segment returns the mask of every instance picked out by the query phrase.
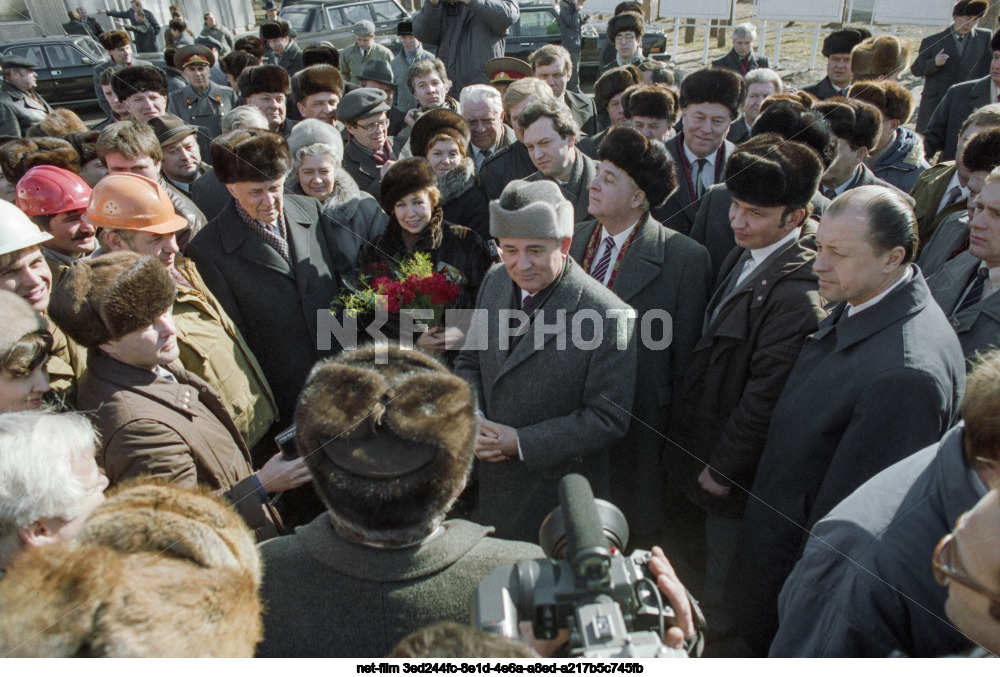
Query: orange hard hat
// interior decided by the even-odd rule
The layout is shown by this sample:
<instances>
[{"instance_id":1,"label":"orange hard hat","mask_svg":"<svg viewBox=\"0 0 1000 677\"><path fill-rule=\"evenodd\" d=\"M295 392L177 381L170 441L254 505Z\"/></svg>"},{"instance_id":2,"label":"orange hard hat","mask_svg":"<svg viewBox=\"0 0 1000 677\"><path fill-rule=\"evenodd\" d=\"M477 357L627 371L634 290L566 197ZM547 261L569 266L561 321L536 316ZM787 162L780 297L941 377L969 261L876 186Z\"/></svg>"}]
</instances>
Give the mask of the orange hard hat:
<instances>
[{"instance_id":1,"label":"orange hard hat","mask_svg":"<svg viewBox=\"0 0 1000 677\"><path fill-rule=\"evenodd\" d=\"M87 208L91 195L91 187L78 175L65 169L49 165L36 165L27 171L16 184L16 206L29 216L37 216L50 215Z\"/></svg>"},{"instance_id":2,"label":"orange hard hat","mask_svg":"<svg viewBox=\"0 0 1000 677\"><path fill-rule=\"evenodd\" d=\"M116 173L105 176L94 187L90 202L82 220L95 227L113 230L126 230L146 232L154 234L167 234L179 231L188 226L187 219L177 214L167 193L157 182L140 175L128 173Z\"/></svg>"}]
</instances>

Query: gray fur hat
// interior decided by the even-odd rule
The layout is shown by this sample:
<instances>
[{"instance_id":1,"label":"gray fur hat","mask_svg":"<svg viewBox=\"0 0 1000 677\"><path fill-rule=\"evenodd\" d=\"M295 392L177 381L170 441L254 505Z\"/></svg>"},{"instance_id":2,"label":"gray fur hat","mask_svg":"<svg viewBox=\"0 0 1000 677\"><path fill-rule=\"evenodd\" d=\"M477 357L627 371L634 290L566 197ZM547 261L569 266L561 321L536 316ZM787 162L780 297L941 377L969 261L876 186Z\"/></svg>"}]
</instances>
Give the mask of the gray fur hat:
<instances>
[{"instance_id":1,"label":"gray fur hat","mask_svg":"<svg viewBox=\"0 0 1000 677\"><path fill-rule=\"evenodd\" d=\"M320 143L329 145L333 147L339 162L343 159L343 141L338 129L332 125L317 119L305 119L296 124L287 138L290 153L294 161L296 153L303 148Z\"/></svg>"},{"instance_id":2,"label":"gray fur hat","mask_svg":"<svg viewBox=\"0 0 1000 677\"><path fill-rule=\"evenodd\" d=\"M507 185L498 199L490 202L490 235L496 238L551 238L560 240L572 237L574 230L574 212L572 204L565 198L557 184L548 180L534 181L516 180Z\"/></svg>"}]
</instances>

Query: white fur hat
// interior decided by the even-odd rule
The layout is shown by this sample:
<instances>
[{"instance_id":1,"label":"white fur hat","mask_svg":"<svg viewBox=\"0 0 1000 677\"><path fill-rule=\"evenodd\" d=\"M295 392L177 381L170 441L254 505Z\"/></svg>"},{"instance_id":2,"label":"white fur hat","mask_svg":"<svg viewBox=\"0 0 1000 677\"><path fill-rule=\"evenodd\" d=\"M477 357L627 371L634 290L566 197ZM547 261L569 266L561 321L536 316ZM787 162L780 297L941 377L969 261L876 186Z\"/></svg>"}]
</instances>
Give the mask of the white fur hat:
<instances>
[{"instance_id":1,"label":"white fur hat","mask_svg":"<svg viewBox=\"0 0 1000 677\"><path fill-rule=\"evenodd\" d=\"M571 237L574 232L574 210L572 205L563 195L557 184L549 180L532 181L516 180L507 185L498 199L490 202L490 234L496 238L551 238L560 240Z\"/></svg>"}]
</instances>

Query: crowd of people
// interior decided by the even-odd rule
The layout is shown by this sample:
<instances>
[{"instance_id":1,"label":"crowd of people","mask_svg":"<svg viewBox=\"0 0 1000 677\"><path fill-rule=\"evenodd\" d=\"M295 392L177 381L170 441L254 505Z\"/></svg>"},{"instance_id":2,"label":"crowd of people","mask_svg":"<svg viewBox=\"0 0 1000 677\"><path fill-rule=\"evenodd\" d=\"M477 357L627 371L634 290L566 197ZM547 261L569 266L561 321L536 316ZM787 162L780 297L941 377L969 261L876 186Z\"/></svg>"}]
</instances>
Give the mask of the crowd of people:
<instances>
[{"instance_id":1,"label":"crowd of people","mask_svg":"<svg viewBox=\"0 0 1000 677\"><path fill-rule=\"evenodd\" d=\"M615 10L593 97L579 88L581 1L559 1L562 44L543 45L525 61L503 56L505 34L520 13L516 0L429 1L398 29L398 54L376 42L373 22L357 22L352 46L301 45L272 5L257 34L236 38L208 12L199 36L172 6L164 70L134 58L161 29L135 0L124 28L105 31L82 9L71 11L67 32L94 34L110 56L93 77L106 119L89 129L72 110L54 109L35 92L35 62L4 58L0 106L0 645L3 656L532 656L567 650L526 637L499 639L469 628L470 595L494 568L545 556L537 544L542 521L559 505L559 480L576 473L625 514L633 547L650 550L655 587L676 614L664 645L697 656L988 656L1000 651L1000 107L1000 34L978 26L988 7L983 0L956 1L951 27L923 39L912 59L908 40L848 26L825 36L826 78L793 88L755 51L756 27L736 25L729 54L689 74L642 53L642 5L624 1ZM926 82L919 103L897 77L907 69Z\"/></svg>"}]
</instances>

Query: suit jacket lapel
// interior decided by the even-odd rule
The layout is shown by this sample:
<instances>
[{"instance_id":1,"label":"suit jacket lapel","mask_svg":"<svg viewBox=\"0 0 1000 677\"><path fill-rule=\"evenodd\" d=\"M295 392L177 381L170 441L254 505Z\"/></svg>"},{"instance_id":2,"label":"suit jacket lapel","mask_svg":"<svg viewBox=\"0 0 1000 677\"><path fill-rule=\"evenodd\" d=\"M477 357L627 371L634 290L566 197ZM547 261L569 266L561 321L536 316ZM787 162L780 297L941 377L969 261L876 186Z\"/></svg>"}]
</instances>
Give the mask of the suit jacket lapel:
<instances>
[{"instance_id":1,"label":"suit jacket lapel","mask_svg":"<svg viewBox=\"0 0 1000 677\"><path fill-rule=\"evenodd\" d=\"M935 293L935 298L946 314L950 317L970 283L974 270L979 266L979 260L967 252L964 252L954 260L946 264L933 276Z\"/></svg>"},{"instance_id":2,"label":"suit jacket lapel","mask_svg":"<svg viewBox=\"0 0 1000 677\"><path fill-rule=\"evenodd\" d=\"M638 293L657 278L661 272L663 264L662 250L659 246L659 232L663 227L652 220L647 212L639 222L636 233L628 249L625 253L618 273L615 278L612 290L620 298L627 303Z\"/></svg>"},{"instance_id":3,"label":"suit jacket lapel","mask_svg":"<svg viewBox=\"0 0 1000 677\"><path fill-rule=\"evenodd\" d=\"M229 212L226 218L220 219L221 235L224 249L227 254L237 252L244 260L285 275L292 276L292 270L286 261L246 224L242 220L235 208L234 203L230 202L225 209ZM227 215L225 210L222 215Z\"/></svg>"}]
</instances>

